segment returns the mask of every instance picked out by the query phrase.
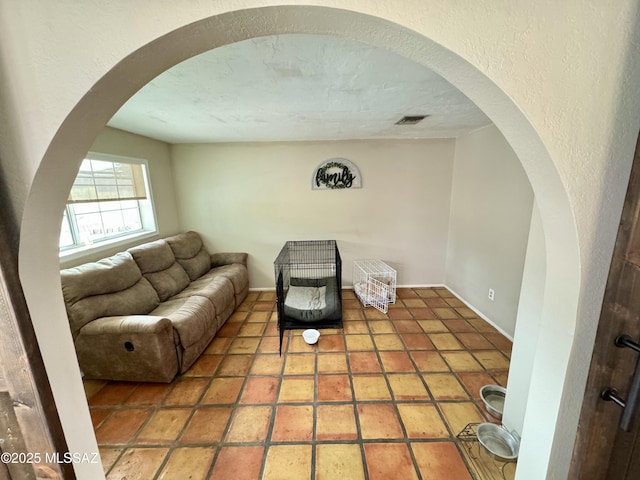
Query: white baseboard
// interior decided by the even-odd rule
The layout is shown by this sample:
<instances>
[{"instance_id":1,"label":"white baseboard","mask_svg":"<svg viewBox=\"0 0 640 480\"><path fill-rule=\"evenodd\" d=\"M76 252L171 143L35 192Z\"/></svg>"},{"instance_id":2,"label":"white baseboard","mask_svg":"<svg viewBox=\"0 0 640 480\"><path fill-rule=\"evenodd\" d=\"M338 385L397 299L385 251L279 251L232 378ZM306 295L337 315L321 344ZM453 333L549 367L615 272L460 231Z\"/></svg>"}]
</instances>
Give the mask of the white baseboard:
<instances>
[{"instance_id":1,"label":"white baseboard","mask_svg":"<svg viewBox=\"0 0 640 480\"><path fill-rule=\"evenodd\" d=\"M445 285L446 288L451 292L459 299L470 309L475 313L482 319L491 325L497 330L504 336L513 342L513 337L496 324L479 310L469 303L464 298L449 287Z\"/></svg>"}]
</instances>

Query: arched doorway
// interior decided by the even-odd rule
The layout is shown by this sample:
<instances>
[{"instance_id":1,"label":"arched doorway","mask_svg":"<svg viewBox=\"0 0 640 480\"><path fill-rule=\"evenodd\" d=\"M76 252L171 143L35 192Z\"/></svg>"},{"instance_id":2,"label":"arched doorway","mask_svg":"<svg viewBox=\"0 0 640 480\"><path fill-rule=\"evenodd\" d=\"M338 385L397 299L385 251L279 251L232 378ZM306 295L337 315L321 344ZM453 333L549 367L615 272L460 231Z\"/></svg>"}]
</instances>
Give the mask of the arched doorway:
<instances>
[{"instance_id":1,"label":"arched doorway","mask_svg":"<svg viewBox=\"0 0 640 480\"><path fill-rule=\"evenodd\" d=\"M464 59L424 36L382 19L348 11L317 7L288 6L243 10L212 17L187 25L159 38L127 56L104 76L75 107L61 126L41 162L26 205L21 238L21 277L70 451L84 451L95 445L59 289L57 243L61 212L78 165L95 137L118 108L136 91L159 73L189 57L218 46L257 36L281 33L306 33L342 35L394 51L434 70L460 89L491 117L518 154L531 181L540 210L546 243L547 267L545 278L538 279L538 285L543 284L542 312L529 393L526 399L527 409L521 459L523 467L546 472L552 445L562 427L559 412L575 323L579 276L576 233L568 199L553 162L530 123L505 92ZM75 468L88 478L100 478L94 466L80 465ZM36 265L27 261L37 256L40 260ZM548 365L553 365L554 374L549 376ZM544 420L538 421L542 411Z\"/></svg>"}]
</instances>

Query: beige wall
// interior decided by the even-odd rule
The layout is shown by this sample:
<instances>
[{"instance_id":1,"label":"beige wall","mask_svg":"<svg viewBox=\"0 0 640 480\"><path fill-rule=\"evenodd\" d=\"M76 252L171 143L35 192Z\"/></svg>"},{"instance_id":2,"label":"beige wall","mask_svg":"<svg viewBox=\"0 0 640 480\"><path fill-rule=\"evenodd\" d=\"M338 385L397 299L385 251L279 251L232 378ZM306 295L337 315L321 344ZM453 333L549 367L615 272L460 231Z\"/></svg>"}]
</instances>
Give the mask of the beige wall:
<instances>
[{"instance_id":1,"label":"beige wall","mask_svg":"<svg viewBox=\"0 0 640 480\"><path fill-rule=\"evenodd\" d=\"M106 257L116 252L121 251L133 245L178 233L179 229L170 148L169 144L146 137L107 127L98 136L89 151L96 153L124 156L147 160L157 226L157 234L133 241L116 243L112 248L107 248L84 255L61 261L61 267L65 268Z\"/></svg>"},{"instance_id":2,"label":"beige wall","mask_svg":"<svg viewBox=\"0 0 640 480\"><path fill-rule=\"evenodd\" d=\"M427 141L368 141L190 145L177 145L172 149L181 227L201 232L212 251L245 251L249 253L251 288L274 288L273 261L286 240L337 239L341 252L345 285L351 285L353 259L359 258L378 258L387 262L398 271L398 285L443 284L445 277L445 260L454 147L454 140L431 140ZM361 171L363 188L344 190L311 190L311 179L315 168L323 161L336 156L352 160Z\"/></svg>"},{"instance_id":3,"label":"beige wall","mask_svg":"<svg viewBox=\"0 0 640 480\"><path fill-rule=\"evenodd\" d=\"M513 339L533 201L533 193L527 177L518 158L496 127L489 126L460 137L456 141L451 214L446 264L447 272L446 285ZM488 297L488 289L493 289L496 294L492 302Z\"/></svg>"},{"instance_id":4,"label":"beige wall","mask_svg":"<svg viewBox=\"0 0 640 480\"><path fill-rule=\"evenodd\" d=\"M545 284L546 266L545 262L546 248L543 228L539 210L534 200L533 209L529 231L528 245L525 261L525 267L521 290L514 336L514 344L517 343L518 348L513 350L510 362L510 369L507 386L508 390L504 409L503 424L510 431L515 431L521 436L527 415L534 423L537 418L544 418L544 404L528 404L531 382L537 353L538 341L542 328L541 323ZM545 366L545 371L550 367Z\"/></svg>"}]
</instances>

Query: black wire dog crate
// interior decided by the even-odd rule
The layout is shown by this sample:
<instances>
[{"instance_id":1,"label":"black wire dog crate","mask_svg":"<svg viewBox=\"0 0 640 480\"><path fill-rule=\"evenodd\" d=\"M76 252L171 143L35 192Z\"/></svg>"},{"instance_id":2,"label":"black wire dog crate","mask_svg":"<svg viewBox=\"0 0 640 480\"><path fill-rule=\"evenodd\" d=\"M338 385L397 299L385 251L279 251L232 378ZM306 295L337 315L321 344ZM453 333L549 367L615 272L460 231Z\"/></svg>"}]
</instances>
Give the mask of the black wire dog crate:
<instances>
[{"instance_id":1,"label":"black wire dog crate","mask_svg":"<svg viewBox=\"0 0 640 480\"><path fill-rule=\"evenodd\" d=\"M314 240L312 241L287 241L274 262L276 286L278 318L278 325L280 337L280 354L285 329L330 328L342 328L342 263L336 240Z\"/></svg>"}]
</instances>

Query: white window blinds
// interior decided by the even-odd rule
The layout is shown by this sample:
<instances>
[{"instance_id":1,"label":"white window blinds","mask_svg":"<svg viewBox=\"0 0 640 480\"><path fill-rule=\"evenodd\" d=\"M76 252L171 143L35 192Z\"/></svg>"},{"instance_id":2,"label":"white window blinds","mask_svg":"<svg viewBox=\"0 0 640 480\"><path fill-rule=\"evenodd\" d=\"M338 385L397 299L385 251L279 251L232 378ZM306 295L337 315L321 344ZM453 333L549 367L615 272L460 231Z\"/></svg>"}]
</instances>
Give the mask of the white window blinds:
<instances>
[{"instance_id":1,"label":"white window blinds","mask_svg":"<svg viewBox=\"0 0 640 480\"><path fill-rule=\"evenodd\" d=\"M143 169L142 164L131 163L113 162L91 159L85 159L82 163L77 176L71 189L67 203L81 203L120 200L141 200L147 198Z\"/></svg>"}]
</instances>

